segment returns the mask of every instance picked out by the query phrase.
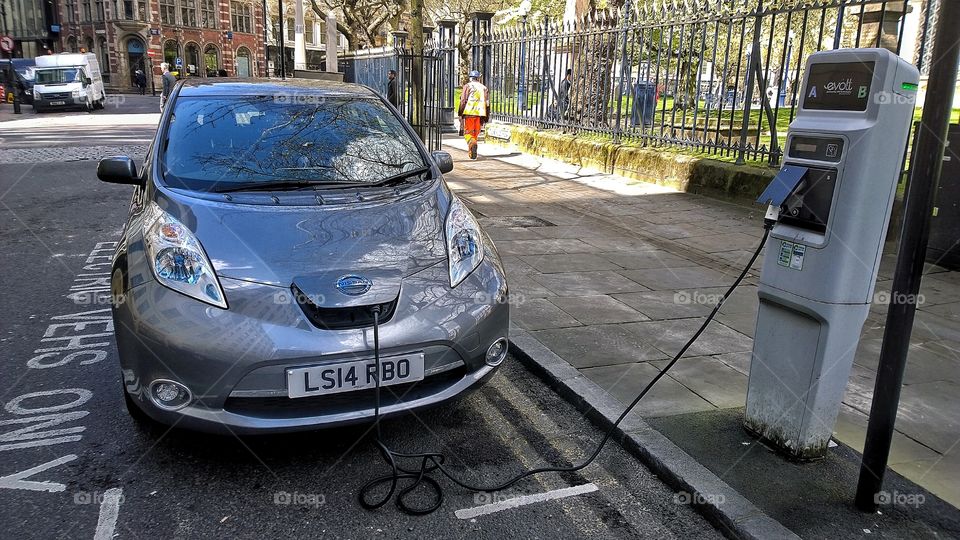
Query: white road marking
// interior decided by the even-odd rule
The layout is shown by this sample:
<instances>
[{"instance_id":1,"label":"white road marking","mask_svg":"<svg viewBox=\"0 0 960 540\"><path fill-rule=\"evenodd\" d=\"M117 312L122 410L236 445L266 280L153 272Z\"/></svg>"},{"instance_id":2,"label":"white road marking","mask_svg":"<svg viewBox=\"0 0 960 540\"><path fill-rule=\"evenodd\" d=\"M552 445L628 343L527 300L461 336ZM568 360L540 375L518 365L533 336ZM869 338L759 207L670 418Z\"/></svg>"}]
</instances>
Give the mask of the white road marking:
<instances>
[{"instance_id":1,"label":"white road marking","mask_svg":"<svg viewBox=\"0 0 960 540\"><path fill-rule=\"evenodd\" d=\"M465 520L525 505L590 493L598 491L598 487L593 483L588 483L582 485L564 488L532 495L525 495L485 505L455 511L455 516L461 520Z\"/></svg>"},{"instance_id":2,"label":"white road marking","mask_svg":"<svg viewBox=\"0 0 960 540\"><path fill-rule=\"evenodd\" d=\"M122 498L122 488L111 488L104 493L100 508L99 517L95 533L94 540L110 540L113 538L118 516L119 508Z\"/></svg>"}]
</instances>

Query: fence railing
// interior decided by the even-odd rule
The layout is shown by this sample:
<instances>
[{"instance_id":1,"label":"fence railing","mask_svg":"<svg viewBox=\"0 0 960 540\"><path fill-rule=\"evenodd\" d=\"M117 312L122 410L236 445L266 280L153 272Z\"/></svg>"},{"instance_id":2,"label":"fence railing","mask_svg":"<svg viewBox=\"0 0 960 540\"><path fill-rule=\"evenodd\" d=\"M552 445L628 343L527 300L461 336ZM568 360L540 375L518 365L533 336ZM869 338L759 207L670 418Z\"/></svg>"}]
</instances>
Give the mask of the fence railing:
<instances>
[{"instance_id":1,"label":"fence railing","mask_svg":"<svg viewBox=\"0 0 960 540\"><path fill-rule=\"evenodd\" d=\"M394 104L403 117L407 120L430 150L439 150L441 143L441 130L442 114L448 100L453 101L444 83L446 79L445 60L448 50L434 46L432 40L422 55L402 47L384 47L352 51L340 58L338 63L339 69L344 75L344 81L364 85L387 97L388 71L395 70L397 97ZM417 80L421 81L419 85L413 83Z\"/></svg>"},{"instance_id":2,"label":"fence railing","mask_svg":"<svg viewBox=\"0 0 960 540\"><path fill-rule=\"evenodd\" d=\"M652 146L673 146L750 161L780 162L787 126L794 116L806 57L819 50L846 47L885 47L899 52L905 31L904 14L920 8L920 0L630 0L618 11L597 11L577 22L523 21L511 28L481 31L474 37L475 59L488 59L479 68L491 92L491 116L494 120L577 133L593 133Z\"/></svg>"}]
</instances>

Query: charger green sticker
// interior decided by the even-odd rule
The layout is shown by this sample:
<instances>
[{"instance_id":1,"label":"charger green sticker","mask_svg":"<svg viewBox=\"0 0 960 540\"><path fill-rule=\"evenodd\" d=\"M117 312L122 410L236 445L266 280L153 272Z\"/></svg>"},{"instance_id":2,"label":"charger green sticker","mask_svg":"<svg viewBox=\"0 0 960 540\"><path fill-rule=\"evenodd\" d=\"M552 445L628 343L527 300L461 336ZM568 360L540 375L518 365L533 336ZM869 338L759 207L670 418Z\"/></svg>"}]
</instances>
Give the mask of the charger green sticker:
<instances>
[{"instance_id":1,"label":"charger green sticker","mask_svg":"<svg viewBox=\"0 0 960 540\"><path fill-rule=\"evenodd\" d=\"M778 265L790 268L796 270L802 270L806 246L802 244L784 241L781 241L780 251L778 258Z\"/></svg>"},{"instance_id":2,"label":"charger green sticker","mask_svg":"<svg viewBox=\"0 0 960 540\"><path fill-rule=\"evenodd\" d=\"M792 242L782 241L781 243L779 256L778 261L778 265L790 267L794 248L794 244Z\"/></svg>"}]
</instances>

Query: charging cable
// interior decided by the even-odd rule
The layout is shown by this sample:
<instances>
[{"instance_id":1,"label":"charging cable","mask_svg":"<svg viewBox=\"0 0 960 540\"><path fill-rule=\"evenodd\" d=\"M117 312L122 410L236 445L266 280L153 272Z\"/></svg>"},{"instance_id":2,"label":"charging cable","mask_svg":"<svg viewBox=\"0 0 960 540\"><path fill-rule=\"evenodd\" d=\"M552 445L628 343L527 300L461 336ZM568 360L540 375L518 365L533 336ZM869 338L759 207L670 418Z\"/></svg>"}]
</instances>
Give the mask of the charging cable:
<instances>
[{"instance_id":1,"label":"charging cable","mask_svg":"<svg viewBox=\"0 0 960 540\"><path fill-rule=\"evenodd\" d=\"M380 306L373 306L373 331L376 378L374 421L376 437L375 444L391 469L390 473L373 479L361 487L358 494L361 506L368 510L380 508L396 496L396 504L402 512L413 515L423 515L432 513L442 505L444 498L443 490L439 483L431 474L437 471L454 483L468 490L478 492L497 492L508 488L521 480L531 476L549 472L576 472L590 465L598 456L619 425L656 383L660 381L705 331L725 302L740 284L758 258L779 215L779 209L771 205L764 219L764 234L750 260L698 329L666 366L648 383L606 431L602 439L590 456L580 464L567 467L543 467L529 470L498 484L487 486L478 486L458 479L444 467L445 455L438 452L416 453L402 453L391 450L382 440L380 425L380 384L381 364L379 348L379 324ZM420 486L427 486L434 494L432 504L418 507L407 503L407 497ZM390 486L386 494L376 501L370 501L370 491L388 482ZM419 465L415 468L401 466L397 460L410 460L419 461ZM400 480L411 480L410 484L398 491Z\"/></svg>"}]
</instances>

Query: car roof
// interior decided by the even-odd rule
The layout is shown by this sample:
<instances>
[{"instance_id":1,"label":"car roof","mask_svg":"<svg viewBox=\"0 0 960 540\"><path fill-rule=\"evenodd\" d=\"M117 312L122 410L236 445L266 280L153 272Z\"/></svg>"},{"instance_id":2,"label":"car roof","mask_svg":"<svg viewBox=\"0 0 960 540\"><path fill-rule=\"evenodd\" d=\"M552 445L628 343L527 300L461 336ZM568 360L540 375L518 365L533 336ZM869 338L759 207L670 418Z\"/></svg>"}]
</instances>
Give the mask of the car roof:
<instances>
[{"instance_id":1,"label":"car roof","mask_svg":"<svg viewBox=\"0 0 960 540\"><path fill-rule=\"evenodd\" d=\"M277 94L352 97L371 97L377 95L369 88L361 85L331 81L324 81L298 78L282 80L257 78L210 78L191 77L183 80L179 96L222 96L226 95L245 96L257 96Z\"/></svg>"}]
</instances>

